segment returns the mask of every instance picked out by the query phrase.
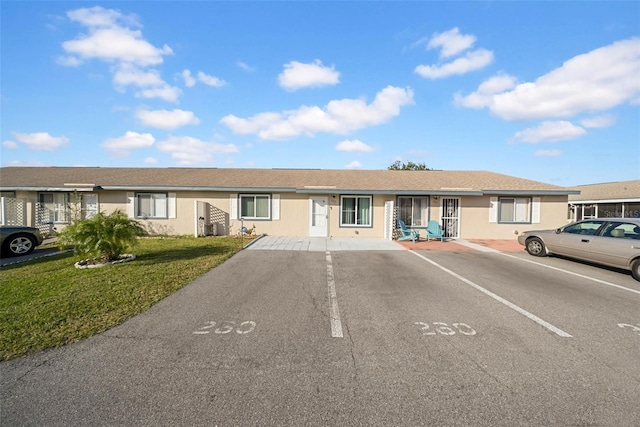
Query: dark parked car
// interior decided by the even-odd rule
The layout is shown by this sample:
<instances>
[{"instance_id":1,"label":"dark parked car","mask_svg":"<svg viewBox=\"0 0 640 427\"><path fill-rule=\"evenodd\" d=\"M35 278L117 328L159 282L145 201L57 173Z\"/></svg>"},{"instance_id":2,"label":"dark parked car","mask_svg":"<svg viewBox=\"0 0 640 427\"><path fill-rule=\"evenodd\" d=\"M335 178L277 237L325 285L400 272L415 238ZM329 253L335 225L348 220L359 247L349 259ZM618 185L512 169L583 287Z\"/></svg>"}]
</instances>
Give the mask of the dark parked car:
<instances>
[{"instance_id":1,"label":"dark parked car","mask_svg":"<svg viewBox=\"0 0 640 427\"><path fill-rule=\"evenodd\" d=\"M43 236L37 228L24 226L0 226L0 256L4 257L9 256L16 256L29 254L39 245L43 243Z\"/></svg>"},{"instance_id":2,"label":"dark parked car","mask_svg":"<svg viewBox=\"0 0 640 427\"><path fill-rule=\"evenodd\" d=\"M640 281L640 219L634 218L596 218L576 222L554 230L530 231L525 232L518 236L519 243L525 246L528 253L534 256L543 256L554 254L632 271L632 277Z\"/></svg>"}]
</instances>

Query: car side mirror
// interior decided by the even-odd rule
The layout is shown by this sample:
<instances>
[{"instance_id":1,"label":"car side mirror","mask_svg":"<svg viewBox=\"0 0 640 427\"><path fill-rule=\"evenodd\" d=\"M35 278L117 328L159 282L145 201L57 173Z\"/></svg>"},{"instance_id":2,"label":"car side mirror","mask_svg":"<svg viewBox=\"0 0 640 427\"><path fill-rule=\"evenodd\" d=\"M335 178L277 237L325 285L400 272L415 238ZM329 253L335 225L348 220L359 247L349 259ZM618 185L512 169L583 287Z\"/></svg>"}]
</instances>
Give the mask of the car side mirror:
<instances>
[{"instance_id":1,"label":"car side mirror","mask_svg":"<svg viewBox=\"0 0 640 427\"><path fill-rule=\"evenodd\" d=\"M562 228L557 228L555 231L556 234L560 234L563 230Z\"/></svg>"}]
</instances>

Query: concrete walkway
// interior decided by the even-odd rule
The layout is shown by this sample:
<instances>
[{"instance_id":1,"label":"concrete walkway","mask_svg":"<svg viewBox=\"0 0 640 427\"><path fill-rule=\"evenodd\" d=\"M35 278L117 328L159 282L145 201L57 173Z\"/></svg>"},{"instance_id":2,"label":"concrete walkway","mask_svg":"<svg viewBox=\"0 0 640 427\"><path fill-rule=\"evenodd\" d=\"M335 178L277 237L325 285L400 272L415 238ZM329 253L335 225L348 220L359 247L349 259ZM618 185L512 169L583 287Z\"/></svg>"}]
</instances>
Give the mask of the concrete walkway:
<instances>
[{"instance_id":1,"label":"concrete walkway","mask_svg":"<svg viewBox=\"0 0 640 427\"><path fill-rule=\"evenodd\" d=\"M333 238L311 237L269 236L263 236L253 241L246 249L253 250L277 250L300 251L325 252L328 251L366 251L370 250L383 251L391 251L406 250L406 248L394 241L382 239L370 238Z\"/></svg>"},{"instance_id":2,"label":"concrete walkway","mask_svg":"<svg viewBox=\"0 0 640 427\"><path fill-rule=\"evenodd\" d=\"M412 250L423 251L475 251L496 253L503 252L515 252L522 251L523 247L514 239L506 240L493 239L483 240L470 240L458 239L441 242L436 240L427 241L423 240L418 242L404 241L399 242L375 238L332 238L310 237L276 236L262 236L252 242L246 249L257 250L320 251L367 251L371 250L382 251Z\"/></svg>"}]
</instances>

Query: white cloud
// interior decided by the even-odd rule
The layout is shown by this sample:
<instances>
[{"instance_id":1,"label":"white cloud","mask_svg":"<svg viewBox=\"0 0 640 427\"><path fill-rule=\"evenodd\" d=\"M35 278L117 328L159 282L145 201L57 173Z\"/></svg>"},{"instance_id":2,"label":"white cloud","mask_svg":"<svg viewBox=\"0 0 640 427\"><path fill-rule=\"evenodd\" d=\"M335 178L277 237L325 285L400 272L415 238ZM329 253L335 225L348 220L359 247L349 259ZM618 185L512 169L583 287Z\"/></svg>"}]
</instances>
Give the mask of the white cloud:
<instances>
[{"instance_id":1,"label":"white cloud","mask_svg":"<svg viewBox=\"0 0 640 427\"><path fill-rule=\"evenodd\" d=\"M126 27L142 27L134 15L124 15L118 11L111 9L107 9L97 6L90 8L83 8L67 12L67 16L73 21L77 22L89 29L89 34L81 34L75 39L63 43L63 49L68 53L82 59L91 59L95 58L110 61L114 60L133 63L143 66L161 63L163 55L173 54L172 49L165 45L161 48L156 48L144 39L140 31L131 29Z\"/></svg>"},{"instance_id":2,"label":"white cloud","mask_svg":"<svg viewBox=\"0 0 640 427\"><path fill-rule=\"evenodd\" d=\"M438 79L448 77L454 75L460 75L483 68L492 63L494 59L494 53L486 49L481 48L473 51L466 52L464 56L459 57L447 63L430 65L418 65L413 71L424 78L433 79ZM450 30L440 33L435 33L427 42L427 49L435 49L440 48L440 59L456 57L469 49L475 44L476 36L460 34L459 29L455 27ZM416 44L423 44L427 40L423 38Z\"/></svg>"},{"instance_id":3,"label":"white cloud","mask_svg":"<svg viewBox=\"0 0 640 427\"><path fill-rule=\"evenodd\" d=\"M173 86L165 85L163 86L155 87L141 90L136 92L136 97L149 99L150 98L160 98L170 102L176 102L182 93L180 89Z\"/></svg>"},{"instance_id":4,"label":"white cloud","mask_svg":"<svg viewBox=\"0 0 640 427\"><path fill-rule=\"evenodd\" d=\"M230 128L236 134L257 134L259 138L267 140L285 139L301 135L312 136L318 133L328 133L345 134L365 127L377 125L385 122L398 115L402 106L414 103L412 90L389 86L376 94L375 100L368 105L364 99L346 99L330 101L324 108L303 106L295 110L284 111L280 113L270 112L261 113L245 119L232 115L224 116L220 122Z\"/></svg>"},{"instance_id":5,"label":"white cloud","mask_svg":"<svg viewBox=\"0 0 640 427\"><path fill-rule=\"evenodd\" d=\"M227 82L214 76L205 74L204 72L200 71L199 71L197 75L198 80L203 83L209 86L216 87L221 87L227 84Z\"/></svg>"},{"instance_id":6,"label":"white cloud","mask_svg":"<svg viewBox=\"0 0 640 427\"><path fill-rule=\"evenodd\" d=\"M352 162L346 165L345 164L345 169L361 169L362 167L361 163L357 161L352 161Z\"/></svg>"},{"instance_id":7,"label":"white cloud","mask_svg":"<svg viewBox=\"0 0 640 427\"><path fill-rule=\"evenodd\" d=\"M284 65L284 70L278 77L279 85L288 91L294 91L306 87L315 87L331 85L335 85L339 83L340 72L335 71L334 66L328 67L324 66L320 60L316 60L312 63L301 63L296 61L292 61Z\"/></svg>"},{"instance_id":8,"label":"white cloud","mask_svg":"<svg viewBox=\"0 0 640 427\"><path fill-rule=\"evenodd\" d=\"M339 151L351 152L364 153L374 151L374 148L366 144L359 140L346 140L337 144L335 148Z\"/></svg>"},{"instance_id":9,"label":"white cloud","mask_svg":"<svg viewBox=\"0 0 640 427\"><path fill-rule=\"evenodd\" d=\"M2 145L3 147L8 149L13 150L18 148L18 144L15 142L10 140L6 140L2 142Z\"/></svg>"},{"instance_id":10,"label":"white cloud","mask_svg":"<svg viewBox=\"0 0 640 427\"><path fill-rule=\"evenodd\" d=\"M477 108L488 107L491 113L505 120L523 120L570 117L586 112L604 111L625 103L632 103L640 97L640 38L633 38L619 41L574 57L564 62L562 66L540 77L534 82L521 83L510 90L484 97L484 103L475 103L471 100L480 93L476 92L466 97L457 96L456 101L461 105Z\"/></svg>"},{"instance_id":11,"label":"white cloud","mask_svg":"<svg viewBox=\"0 0 640 427\"><path fill-rule=\"evenodd\" d=\"M28 146L32 149L37 150L51 151L59 148L68 143L69 139L63 136L59 137L55 137L46 132L39 132L27 134L23 133L13 132L12 134L16 140Z\"/></svg>"},{"instance_id":12,"label":"white cloud","mask_svg":"<svg viewBox=\"0 0 640 427\"><path fill-rule=\"evenodd\" d=\"M199 124L200 120L195 116L193 112L177 109L171 111L165 110L138 110L136 113L136 117L140 120L143 125L168 130L172 130L182 126Z\"/></svg>"},{"instance_id":13,"label":"white cloud","mask_svg":"<svg viewBox=\"0 0 640 427\"><path fill-rule=\"evenodd\" d=\"M160 151L166 152L171 154L172 158L176 160L178 165L186 166L196 164L208 164L214 162L214 155L225 154L233 154L239 152L237 146L230 144L226 145L213 142L205 142L198 139L186 136L177 137L171 136L165 140L158 142L157 146Z\"/></svg>"},{"instance_id":14,"label":"white cloud","mask_svg":"<svg viewBox=\"0 0 640 427\"><path fill-rule=\"evenodd\" d=\"M196 83L196 79L192 77L190 70L186 69L180 73L180 74L184 80L184 82L185 86L189 87L193 87Z\"/></svg>"},{"instance_id":15,"label":"white cloud","mask_svg":"<svg viewBox=\"0 0 640 427\"><path fill-rule=\"evenodd\" d=\"M70 67L76 67L82 64L83 62L79 59L75 57L69 56L58 56L56 60L56 62L60 65Z\"/></svg>"},{"instance_id":16,"label":"white cloud","mask_svg":"<svg viewBox=\"0 0 640 427\"><path fill-rule=\"evenodd\" d=\"M603 115L601 116L597 116L586 119L583 119L580 123L586 128L606 128L611 126L615 124L616 120L613 115Z\"/></svg>"},{"instance_id":17,"label":"white cloud","mask_svg":"<svg viewBox=\"0 0 640 427\"><path fill-rule=\"evenodd\" d=\"M454 56L470 48L476 42L476 37L472 35L466 35L460 34L459 29L457 27L442 33L437 33L432 36L427 45L427 49L441 48L440 56L444 58Z\"/></svg>"},{"instance_id":18,"label":"white cloud","mask_svg":"<svg viewBox=\"0 0 640 427\"><path fill-rule=\"evenodd\" d=\"M251 72L255 72L255 67L253 67L242 61L237 61L236 64L237 66L246 72L253 73Z\"/></svg>"},{"instance_id":19,"label":"white cloud","mask_svg":"<svg viewBox=\"0 0 640 427\"><path fill-rule=\"evenodd\" d=\"M557 157L562 155L564 153L560 150L555 149L551 150L538 150L533 154L537 157Z\"/></svg>"},{"instance_id":20,"label":"white cloud","mask_svg":"<svg viewBox=\"0 0 640 427\"><path fill-rule=\"evenodd\" d=\"M464 57L458 58L448 63L440 65L419 65L415 68L414 72L425 78L434 79L444 78L453 75L460 75L483 68L493 62L494 57L493 52L483 49L479 49L474 51L466 53Z\"/></svg>"},{"instance_id":21,"label":"white cloud","mask_svg":"<svg viewBox=\"0 0 640 427\"><path fill-rule=\"evenodd\" d=\"M454 95L454 104L470 108L480 108L490 105L494 95L505 91L511 89L516 86L517 82L515 77L504 74L499 74L492 77L481 84L476 91L464 97L458 93Z\"/></svg>"},{"instance_id":22,"label":"white cloud","mask_svg":"<svg viewBox=\"0 0 640 427\"><path fill-rule=\"evenodd\" d=\"M157 70L146 70L145 68L163 63L163 56L174 54L169 46L165 45L160 48L153 45L143 37L138 20L133 15L124 15L118 11L97 6L90 8L83 8L67 12L68 18L80 24L86 28L87 32L79 34L76 38L62 42L62 47L66 55L56 58L59 64L67 66L78 66L88 60L97 60L110 64L116 64L110 68L113 72L113 81L115 88L122 91L129 85L144 89L137 92L135 96L145 98L159 98L174 102L181 94L180 90L167 84L161 77Z\"/></svg>"},{"instance_id":23,"label":"white cloud","mask_svg":"<svg viewBox=\"0 0 640 427\"><path fill-rule=\"evenodd\" d=\"M14 167L18 166L27 167L42 167L51 166L48 164L46 164L42 162L36 161L25 161L16 160L8 162L4 165L9 167L14 166Z\"/></svg>"},{"instance_id":24,"label":"white cloud","mask_svg":"<svg viewBox=\"0 0 640 427\"><path fill-rule=\"evenodd\" d=\"M161 86L166 84L162 79L158 71L156 70L144 71L137 67L130 64L123 64L122 66L118 67L113 76L114 85L118 87L123 87L128 85L132 85L140 87L155 86Z\"/></svg>"},{"instance_id":25,"label":"white cloud","mask_svg":"<svg viewBox=\"0 0 640 427\"><path fill-rule=\"evenodd\" d=\"M87 27L111 27L115 26L120 22L126 23L127 25L139 27L140 24L134 15L124 15L118 11L109 9L105 9L99 6L89 8L83 8L67 12L67 16L72 20L78 22Z\"/></svg>"},{"instance_id":26,"label":"white cloud","mask_svg":"<svg viewBox=\"0 0 640 427\"><path fill-rule=\"evenodd\" d=\"M150 164L154 165L158 163L158 160L155 158L151 157L147 157L142 161L146 164Z\"/></svg>"},{"instance_id":27,"label":"white cloud","mask_svg":"<svg viewBox=\"0 0 640 427\"><path fill-rule=\"evenodd\" d=\"M545 121L535 128L528 128L515 133L511 140L513 142L517 142L536 143L544 141L550 141L552 142L573 139L586 134L586 130L567 121Z\"/></svg>"},{"instance_id":28,"label":"white cloud","mask_svg":"<svg viewBox=\"0 0 640 427\"><path fill-rule=\"evenodd\" d=\"M107 62L123 62L135 64L141 66L157 65L163 62L163 56L174 52L166 45L159 49L143 39L141 31L120 27L107 28L91 29L88 35L84 34L73 40L63 42L62 46L67 54L79 61L97 59Z\"/></svg>"},{"instance_id":29,"label":"white cloud","mask_svg":"<svg viewBox=\"0 0 640 427\"><path fill-rule=\"evenodd\" d=\"M142 134L130 131L127 131L123 136L116 138L112 138L105 140L102 144L103 147L108 150L122 155L126 155L131 150L151 147L154 143L155 139L151 134L147 133Z\"/></svg>"}]
</instances>

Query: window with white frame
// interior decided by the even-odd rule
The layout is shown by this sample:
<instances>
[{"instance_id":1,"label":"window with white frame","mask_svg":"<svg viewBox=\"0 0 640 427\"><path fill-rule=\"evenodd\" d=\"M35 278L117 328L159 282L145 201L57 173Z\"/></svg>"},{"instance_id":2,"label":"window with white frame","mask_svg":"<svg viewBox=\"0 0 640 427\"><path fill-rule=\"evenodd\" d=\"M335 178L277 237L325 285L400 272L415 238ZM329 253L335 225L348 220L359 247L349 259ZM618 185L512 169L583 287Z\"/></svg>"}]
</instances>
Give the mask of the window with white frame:
<instances>
[{"instance_id":1,"label":"window with white frame","mask_svg":"<svg viewBox=\"0 0 640 427\"><path fill-rule=\"evenodd\" d=\"M498 222L503 223L527 223L531 222L531 198L499 198L499 213Z\"/></svg>"},{"instance_id":2,"label":"window with white frame","mask_svg":"<svg viewBox=\"0 0 640 427\"><path fill-rule=\"evenodd\" d=\"M135 198L135 218L153 218L166 219L168 216L168 200L167 193L136 193Z\"/></svg>"},{"instance_id":3,"label":"window with white frame","mask_svg":"<svg viewBox=\"0 0 640 427\"><path fill-rule=\"evenodd\" d=\"M411 227L426 226L428 221L428 197L418 197L400 196L398 199L398 211L399 219L404 222L407 226Z\"/></svg>"},{"instance_id":4,"label":"window with white frame","mask_svg":"<svg viewBox=\"0 0 640 427\"><path fill-rule=\"evenodd\" d=\"M371 226L372 222L372 196L341 196L341 207L340 226Z\"/></svg>"},{"instance_id":5,"label":"window with white frame","mask_svg":"<svg viewBox=\"0 0 640 427\"><path fill-rule=\"evenodd\" d=\"M39 224L64 223L69 223L69 194L65 192L50 192L48 193L38 193L38 206L37 219Z\"/></svg>"},{"instance_id":6,"label":"window with white frame","mask_svg":"<svg viewBox=\"0 0 640 427\"><path fill-rule=\"evenodd\" d=\"M240 217L244 219L267 220L271 219L271 196L262 194L239 194L240 204Z\"/></svg>"}]
</instances>

